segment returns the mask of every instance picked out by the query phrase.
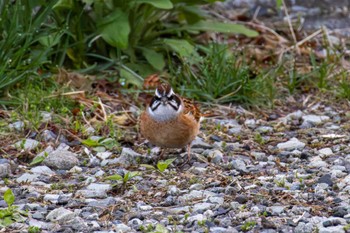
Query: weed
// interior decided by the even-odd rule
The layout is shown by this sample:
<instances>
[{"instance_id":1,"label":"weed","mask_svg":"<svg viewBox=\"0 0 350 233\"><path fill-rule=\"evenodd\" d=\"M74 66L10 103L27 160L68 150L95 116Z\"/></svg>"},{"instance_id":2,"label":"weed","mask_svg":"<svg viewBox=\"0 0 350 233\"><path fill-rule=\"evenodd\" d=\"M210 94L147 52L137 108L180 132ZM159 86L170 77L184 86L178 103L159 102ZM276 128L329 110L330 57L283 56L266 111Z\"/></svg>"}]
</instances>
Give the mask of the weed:
<instances>
[{"instance_id":1,"label":"weed","mask_svg":"<svg viewBox=\"0 0 350 233\"><path fill-rule=\"evenodd\" d=\"M173 163L176 159L177 158L170 158L172 159L168 159L164 161L162 160L158 161L156 167L157 165L157 170L154 166L147 164L141 164L141 166L145 167L152 170L156 170L160 172L163 176L163 172L167 169L169 165Z\"/></svg>"},{"instance_id":2,"label":"weed","mask_svg":"<svg viewBox=\"0 0 350 233\"><path fill-rule=\"evenodd\" d=\"M4 193L3 198L9 207L5 208L1 208L0 211L0 228L6 227L10 225L15 222L24 222L27 216L27 213L23 211L18 210L18 207L13 205L14 201L15 201L15 197L11 189L9 189Z\"/></svg>"},{"instance_id":3,"label":"weed","mask_svg":"<svg viewBox=\"0 0 350 233\"><path fill-rule=\"evenodd\" d=\"M238 102L250 105L254 103L268 101L264 95L266 87L269 83L267 80L268 76L251 77L250 68L244 61L238 59L241 55L230 51L231 48L226 45L211 44L209 49L202 49L204 54L198 58L184 60L180 58L181 64L179 69L179 64L173 63L170 67L170 71L175 78L170 81L177 90L180 95L186 95L187 97L203 101L218 103Z\"/></svg>"},{"instance_id":4,"label":"weed","mask_svg":"<svg viewBox=\"0 0 350 233\"><path fill-rule=\"evenodd\" d=\"M254 228L256 224L256 222L254 221L249 221L245 222L241 227L241 230L244 232L246 232Z\"/></svg>"},{"instance_id":5,"label":"weed","mask_svg":"<svg viewBox=\"0 0 350 233\"><path fill-rule=\"evenodd\" d=\"M254 141L261 145L264 145L266 143L264 139L261 135L260 133L256 133L254 136Z\"/></svg>"},{"instance_id":6,"label":"weed","mask_svg":"<svg viewBox=\"0 0 350 233\"><path fill-rule=\"evenodd\" d=\"M41 232L41 228L36 226L30 226L28 229L28 233L40 233Z\"/></svg>"},{"instance_id":7,"label":"weed","mask_svg":"<svg viewBox=\"0 0 350 233\"><path fill-rule=\"evenodd\" d=\"M122 183L123 190L124 189L125 189L127 185L128 182L132 179L137 176L141 176L141 172L136 171L132 172L127 171L123 176L117 174L110 176L106 177L105 179L114 181L118 181ZM113 185L115 186L118 184Z\"/></svg>"}]
</instances>

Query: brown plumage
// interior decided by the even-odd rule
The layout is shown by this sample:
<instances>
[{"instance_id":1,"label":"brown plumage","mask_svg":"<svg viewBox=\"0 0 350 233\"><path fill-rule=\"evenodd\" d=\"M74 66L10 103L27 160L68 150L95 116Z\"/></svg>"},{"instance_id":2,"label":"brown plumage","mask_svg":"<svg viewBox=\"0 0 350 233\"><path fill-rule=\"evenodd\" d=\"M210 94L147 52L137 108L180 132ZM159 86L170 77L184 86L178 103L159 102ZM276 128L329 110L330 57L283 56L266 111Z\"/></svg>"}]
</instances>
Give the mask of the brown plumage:
<instances>
[{"instance_id":1,"label":"brown plumage","mask_svg":"<svg viewBox=\"0 0 350 233\"><path fill-rule=\"evenodd\" d=\"M185 100L175 94L169 84L163 84L158 85L155 95L145 111L141 114L140 121L140 126L141 134L153 144L163 148L182 148L188 145L188 155L190 160L190 144L196 137L199 131L199 123L200 113L198 109L194 104L187 100Z\"/></svg>"}]
</instances>

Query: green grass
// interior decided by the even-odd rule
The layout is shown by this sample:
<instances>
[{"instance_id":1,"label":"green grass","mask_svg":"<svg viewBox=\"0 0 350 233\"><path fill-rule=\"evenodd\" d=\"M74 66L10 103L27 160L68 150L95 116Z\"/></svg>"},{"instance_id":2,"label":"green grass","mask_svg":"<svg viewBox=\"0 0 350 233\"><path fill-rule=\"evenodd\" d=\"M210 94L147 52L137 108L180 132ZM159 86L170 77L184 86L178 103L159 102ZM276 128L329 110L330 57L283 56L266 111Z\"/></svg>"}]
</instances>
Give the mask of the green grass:
<instances>
[{"instance_id":1,"label":"green grass","mask_svg":"<svg viewBox=\"0 0 350 233\"><path fill-rule=\"evenodd\" d=\"M208 47L201 47L199 53L204 55L199 57L195 57L191 59L184 59L180 60L181 64L173 63L170 68L172 77L171 82L181 94L194 99L205 102L219 103L220 104L234 102L249 105L267 103L271 103L275 94L273 83L268 74L262 72L257 75L253 74L250 67L245 63L243 54L239 52L233 52L231 47L226 45L212 44Z\"/></svg>"}]
</instances>

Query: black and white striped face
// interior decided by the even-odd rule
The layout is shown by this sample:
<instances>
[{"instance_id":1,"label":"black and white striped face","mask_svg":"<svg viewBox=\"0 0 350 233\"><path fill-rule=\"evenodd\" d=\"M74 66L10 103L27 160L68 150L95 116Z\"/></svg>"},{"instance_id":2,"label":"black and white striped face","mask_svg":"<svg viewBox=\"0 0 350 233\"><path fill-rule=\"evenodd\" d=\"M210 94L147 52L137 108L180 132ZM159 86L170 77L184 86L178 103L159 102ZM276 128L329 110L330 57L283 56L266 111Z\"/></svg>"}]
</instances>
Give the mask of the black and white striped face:
<instances>
[{"instance_id":1,"label":"black and white striped face","mask_svg":"<svg viewBox=\"0 0 350 233\"><path fill-rule=\"evenodd\" d=\"M148 112L153 119L157 121L165 121L173 119L180 113L183 109L182 103L180 99L173 91L170 85L168 84L160 84L157 88L155 92L155 94L148 108Z\"/></svg>"}]
</instances>

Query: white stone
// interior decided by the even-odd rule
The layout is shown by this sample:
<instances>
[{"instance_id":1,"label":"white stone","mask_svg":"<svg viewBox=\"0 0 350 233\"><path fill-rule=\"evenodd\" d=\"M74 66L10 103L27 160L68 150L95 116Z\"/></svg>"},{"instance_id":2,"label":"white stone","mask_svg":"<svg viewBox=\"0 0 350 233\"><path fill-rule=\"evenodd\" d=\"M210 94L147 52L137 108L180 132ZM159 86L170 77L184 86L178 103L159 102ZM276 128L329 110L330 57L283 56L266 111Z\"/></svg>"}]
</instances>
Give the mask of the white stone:
<instances>
[{"instance_id":1,"label":"white stone","mask_svg":"<svg viewBox=\"0 0 350 233\"><path fill-rule=\"evenodd\" d=\"M26 182L32 182L36 180L40 175L38 174L33 174L25 173L23 174L19 177L16 179L17 183Z\"/></svg>"},{"instance_id":2,"label":"white stone","mask_svg":"<svg viewBox=\"0 0 350 233\"><path fill-rule=\"evenodd\" d=\"M39 144L39 142L35 140L31 139L24 139L20 141L19 141L14 144L15 147L19 149L30 150L35 149Z\"/></svg>"},{"instance_id":3,"label":"white stone","mask_svg":"<svg viewBox=\"0 0 350 233\"><path fill-rule=\"evenodd\" d=\"M295 138L291 138L289 141L277 144L277 148L281 150L285 150L292 151L296 149L303 149L305 147L305 143L304 143L300 141L297 138L293 137Z\"/></svg>"},{"instance_id":4,"label":"white stone","mask_svg":"<svg viewBox=\"0 0 350 233\"><path fill-rule=\"evenodd\" d=\"M78 166L75 166L69 170L69 172L74 173L80 173L84 170L82 168Z\"/></svg>"},{"instance_id":5,"label":"white stone","mask_svg":"<svg viewBox=\"0 0 350 233\"><path fill-rule=\"evenodd\" d=\"M215 206L214 204L203 202L205 203L198 203L193 206L193 212L202 212L210 209L214 207Z\"/></svg>"},{"instance_id":6,"label":"white stone","mask_svg":"<svg viewBox=\"0 0 350 233\"><path fill-rule=\"evenodd\" d=\"M203 214L198 214L193 216L192 216L187 219L189 223L196 222L201 221L201 222L207 219L206 218Z\"/></svg>"},{"instance_id":7,"label":"white stone","mask_svg":"<svg viewBox=\"0 0 350 233\"><path fill-rule=\"evenodd\" d=\"M321 155L328 156L333 155L333 152L331 148L323 148L318 151Z\"/></svg>"},{"instance_id":8,"label":"white stone","mask_svg":"<svg viewBox=\"0 0 350 233\"><path fill-rule=\"evenodd\" d=\"M31 170L32 173L40 174L49 175L55 175L55 171L54 173L49 167L45 166L36 166L38 167L33 167Z\"/></svg>"},{"instance_id":9,"label":"white stone","mask_svg":"<svg viewBox=\"0 0 350 233\"><path fill-rule=\"evenodd\" d=\"M63 223L70 220L75 217L75 213L69 210L62 207L55 209L50 212L46 217L46 220L53 222L56 222Z\"/></svg>"},{"instance_id":10,"label":"white stone","mask_svg":"<svg viewBox=\"0 0 350 233\"><path fill-rule=\"evenodd\" d=\"M44 199L44 201L48 201L54 204L56 204L58 201L59 195L57 194L45 194Z\"/></svg>"},{"instance_id":11,"label":"white stone","mask_svg":"<svg viewBox=\"0 0 350 233\"><path fill-rule=\"evenodd\" d=\"M330 118L327 116L310 115L306 115L302 117L302 118L304 122L308 122L312 124L317 125L329 120Z\"/></svg>"},{"instance_id":12,"label":"white stone","mask_svg":"<svg viewBox=\"0 0 350 233\"><path fill-rule=\"evenodd\" d=\"M104 152L99 152L96 154L96 158L97 157L102 160L108 159L113 153L108 151Z\"/></svg>"}]
</instances>

